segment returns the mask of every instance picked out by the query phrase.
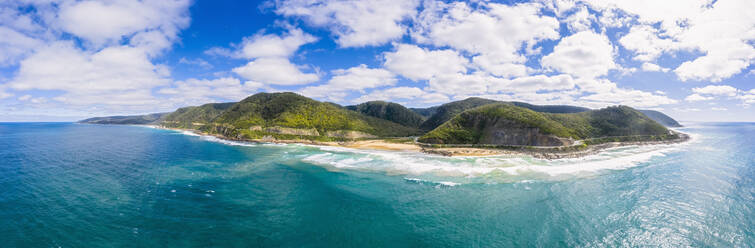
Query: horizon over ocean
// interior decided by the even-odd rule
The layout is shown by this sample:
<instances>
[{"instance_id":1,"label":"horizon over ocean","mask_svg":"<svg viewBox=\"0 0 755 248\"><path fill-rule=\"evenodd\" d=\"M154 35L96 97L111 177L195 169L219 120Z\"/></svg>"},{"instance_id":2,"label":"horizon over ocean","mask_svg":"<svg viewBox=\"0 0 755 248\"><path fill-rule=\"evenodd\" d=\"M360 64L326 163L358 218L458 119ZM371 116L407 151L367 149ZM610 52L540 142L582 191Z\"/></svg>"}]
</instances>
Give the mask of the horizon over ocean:
<instances>
[{"instance_id":1,"label":"horizon over ocean","mask_svg":"<svg viewBox=\"0 0 755 248\"><path fill-rule=\"evenodd\" d=\"M685 122L680 131L693 135L692 141L681 144L615 148L581 159L542 160L524 156L446 157L418 153L358 150L345 148L288 144L255 144L227 141L190 133L136 126L79 124L67 122L0 122L0 199L0 244L16 247L86 247L96 243L101 246L174 247L238 247L255 246L312 247L523 246L648 246L677 247L682 246L755 247L755 122Z\"/></svg>"}]
</instances>

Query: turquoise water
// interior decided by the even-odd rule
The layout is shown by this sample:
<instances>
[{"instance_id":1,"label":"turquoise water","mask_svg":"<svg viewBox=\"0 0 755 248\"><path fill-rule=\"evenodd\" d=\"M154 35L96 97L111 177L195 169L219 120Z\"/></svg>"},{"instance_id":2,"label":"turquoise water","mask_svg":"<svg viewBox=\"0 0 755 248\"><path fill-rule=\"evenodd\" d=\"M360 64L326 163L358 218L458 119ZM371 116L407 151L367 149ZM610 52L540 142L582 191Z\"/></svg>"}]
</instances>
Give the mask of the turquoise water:
<instances>
[{"instance_id":1,"label":"turquoise water","mask_svg":"<svg viewBox=\"0 0 755 248\"><path fill-rule=\"evenodd\" d=\"M519 157L449 158L420 154L354 150L313 146L234 143L172 131L132 126L110 126L61 123L0 123L0 247L377 247L610 246L678 246L755 247L755 123L694 124L680 130L693 134L694 140L682 145L620 148L583 159L548 161Z\"/></svg>"}]
</instances>

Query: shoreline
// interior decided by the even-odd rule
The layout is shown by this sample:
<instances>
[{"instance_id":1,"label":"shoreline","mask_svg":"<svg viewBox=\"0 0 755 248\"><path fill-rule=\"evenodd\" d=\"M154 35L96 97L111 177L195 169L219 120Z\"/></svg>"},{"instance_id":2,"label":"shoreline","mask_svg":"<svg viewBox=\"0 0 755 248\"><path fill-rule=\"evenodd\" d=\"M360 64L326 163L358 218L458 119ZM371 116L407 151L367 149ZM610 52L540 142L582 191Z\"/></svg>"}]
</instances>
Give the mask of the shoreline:
<instances>
[{"instance_id":1,"label":"shoreline","mask_svg":"<svg viewBox=\"0 0 755 248\"><path fill-rule=\"evenodd\" d=\"M545 159L549 160L569 158L579 158L597 154L607 149L620 147L631 146L663 145L683 143L691 140L690 135L676 131L681 135L680 139L659 141L642 141L612 142L590 145L585 148L576 150L559 150L565 147L554 147L535 149L527 149L523 148L515 149L491 148L467 147L454 147L436 148L424 146L417 143L401 143L389 142L384 139L374 139L334 142L336 141L325 142L302 139L288 140L280 140L272 138L268 139L244 139L232 138L217 134L212 134L192 129L172 128L154 125L139 125L146 127L185 132L191 132L198 135L209 136L224 140L257 143L294 144L341 147L348 148L366 150L396 151L413 152L452 157L475 157L505 155L525 155L540 159Z\"/></svg>"}]
</instances>

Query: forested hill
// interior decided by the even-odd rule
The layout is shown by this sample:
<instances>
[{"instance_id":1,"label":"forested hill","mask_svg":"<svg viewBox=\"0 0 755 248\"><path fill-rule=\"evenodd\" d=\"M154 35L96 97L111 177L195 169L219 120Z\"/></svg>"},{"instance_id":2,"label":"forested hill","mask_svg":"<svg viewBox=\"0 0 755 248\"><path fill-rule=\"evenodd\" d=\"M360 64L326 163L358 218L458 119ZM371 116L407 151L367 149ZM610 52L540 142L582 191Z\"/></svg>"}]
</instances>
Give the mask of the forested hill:
<instances>
[{"instance_id":1,"label":"forested hill","mask_svg":"<svg viewBox=\"0 0 755 248\"><path fill-rule=\"evenodd\" d=\"M367 138L421 136L422 141L447 144L457 142L473 144L482 142L536 144L551 144L567 142L561 139L581 139L611 136L642 135L661 135L669 131L653 119L660 119L667 125L679 125L673 119L657 111L640 111L624 106L593 110L581 107L562 105L536 105L520 102L504 102L476 97L423 109L409 109L397 103L374 101L346 107L331 103L318 101L290 92L280 93L257 93L239 102L215 103L179 108L175 112L134 116L118 116L90 118L79 122L102 124L151 124L174 128L192 129L236 139L258 139L269 137L276 139L338 140ZM536 137L531 140L521 140L520 137ZM504 134L495 130L509 130Z\"/></svg>"},{"instance_id":2,"label":"forested hill","mask_svg":"<svg viewBox=\"0 0 755 248\"><path fill-rule=\"evenodd\" d=\"M587 111L576 113L544 113L506 103L499 103L486 105L468 110L461 113L420 138L419 142L443 144L485 144L539 146L554 146L571 145L576 140L605 137L626 136L657 136L661 138L671 134L668 129L633 108L625 106L619 106Z\"/></svg>"},{"instance_id":3,"label":"forested hill","mask_svg":"<svg viewBox=\"0 0 755 248\"><path fill-rule=\"evenodd\" d=\"M418 128L425 119L423 116L399 104L390 102L380 101L370 101L358 105L346 106L347 109L351 110L370 116L394 122L406 126Z\"/></svg>"}]
</instances>

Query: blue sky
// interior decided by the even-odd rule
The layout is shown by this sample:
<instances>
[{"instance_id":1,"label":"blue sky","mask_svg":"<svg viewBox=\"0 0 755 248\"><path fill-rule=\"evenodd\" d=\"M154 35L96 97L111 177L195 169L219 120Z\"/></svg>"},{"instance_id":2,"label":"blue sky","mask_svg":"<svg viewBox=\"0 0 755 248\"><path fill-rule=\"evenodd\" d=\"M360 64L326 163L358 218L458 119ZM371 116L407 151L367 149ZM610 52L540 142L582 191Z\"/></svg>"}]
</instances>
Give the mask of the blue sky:
<instances>
[{"instance_id":1,"label":"blue sky","mask_svg":"<svg viewBox=\"0 0 755 248\"><path fill-rule=\"evenodd\" d=\"M10 1L0 4L0 121L69 121L91 116L172 111L179 107L210 102L237 101L257 92L293 91L320 100L347 105L372 100L395 101L411 107L425 107L474 96L543 104L568 104L596 108L621 104L638 108L660 110L682 121L755 121L754 67L755 55L755 2L742 0L698 1L566 1L562 0L524 1L343 1L325 0L231 1L148 0L76 1L72 0Z\"/></svg>"}]
</instances>

